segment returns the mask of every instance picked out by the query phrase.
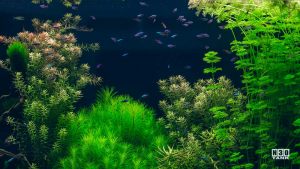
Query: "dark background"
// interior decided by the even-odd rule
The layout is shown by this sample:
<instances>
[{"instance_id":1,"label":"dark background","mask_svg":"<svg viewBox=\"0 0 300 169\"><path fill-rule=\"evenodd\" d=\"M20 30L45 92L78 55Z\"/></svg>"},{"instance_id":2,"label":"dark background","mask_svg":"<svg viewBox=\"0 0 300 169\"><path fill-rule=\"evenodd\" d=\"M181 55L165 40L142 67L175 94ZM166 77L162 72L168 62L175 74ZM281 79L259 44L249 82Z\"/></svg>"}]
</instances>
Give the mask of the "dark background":
<instances>
[{"instance_id":1,"label":"dark background","mask_svg":"<svg viewBox=\"0 0 300 169\"><path fill-rule=\"evenodd\" d=\"M138 0L84 0L77 10L68 9L56 1L49 5L49 9L42 9L37 5L31 4L31 0L0 0L0 35L13 36L24 29L27 30L32 30L31 23L31 18L38 18L44 20L48 19L55 20L59 19L66 13L70 12L75 14L79 14L82 18L81 24L95 29L93 32L75 32L79 43L99 42L101 46L101 50L95 53L85 53L82 57L82 62L90 64L92 73L101 76L104 80L100 87L89 87L85 89L84 96L77 107L87 106L95 101L96 91L104 86L115 87L119 94L128 94L133 97L142 101L156 110L160 115L161 113L157 105L162 97L159 92L157 81L173 75L184 75L191 83L200 78L207 78L208 76L203 74L203 68L206 66L202 60L204 53L210 50L218 51L223 60L220 64L223 69L220 75L225 75L232 80L237 87L240 87L239 74L234 68L234 64L229 60L234 56L231 54L227 54L222 50L230 48L230 43L233 39L230 31L218 29L218 25L224 25L214 22L210 24L200 19L204 16L197 17L194 10L188 10L188 0L145 0L149 5L149 7L141 7ZM7 73L0 69L0 94L5 94L11 84ZM173 34L178 34L178 38L162 38L155 32L164 30L160 23L164 22ZM183 27L177 19L178 15L184 15L188 20L192 20L194 24L188 27ZM135 38L133 35L141 30L148 34L148 38L143 40ZM145 14L143 21L140 24L132 20L139 14ZM210 34L210 38L206 39L197 39L196 35L200 33L206 33ZM0 58L2 59L6 57L5 51L6 47L1 44L0 51ZM153 24L147 17L153 14L157 15L157 22ZM125 40L117 44L112 42L111 37L121 38ZM12 18L16 16L25 16L25 21L17 21ZM162 45L156 44L154 39L160 39L166 44ZM146 93L149 94L149 98L141 99L141 95ZM167 44L174 44L177 46L171 49L166 47ZM100 68L96 70L96 64L103 64ZM174 14L172 10L178 7L178 12ZM211 46L209 50L204 49L205 45ZM124 53L130 53L125 57L120 56ZM92 20L90 16L95 16L97 20ZM221 39L217 40L219 34L223 35ZM187 70L187 66L192 68Z\"/></svg>"}]
</instances>

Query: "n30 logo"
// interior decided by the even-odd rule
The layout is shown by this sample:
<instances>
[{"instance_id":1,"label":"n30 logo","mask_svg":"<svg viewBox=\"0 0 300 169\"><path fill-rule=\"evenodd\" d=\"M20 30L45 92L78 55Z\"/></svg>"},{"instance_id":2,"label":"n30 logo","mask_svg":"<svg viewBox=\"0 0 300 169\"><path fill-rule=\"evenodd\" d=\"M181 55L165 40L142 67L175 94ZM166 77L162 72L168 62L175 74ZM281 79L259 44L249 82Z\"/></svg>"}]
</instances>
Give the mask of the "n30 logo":
<instances>
[{"instance_id":1,"label":"n30 logo","mask_svg":"<svg viewBox=\"0 0 300 169\"><path fill-rule=\"evenodd\" d=\"M272 149L272 158L275 160L284 160L289 159L290 151L290 149Z\"/></svg>"}]
</instances>

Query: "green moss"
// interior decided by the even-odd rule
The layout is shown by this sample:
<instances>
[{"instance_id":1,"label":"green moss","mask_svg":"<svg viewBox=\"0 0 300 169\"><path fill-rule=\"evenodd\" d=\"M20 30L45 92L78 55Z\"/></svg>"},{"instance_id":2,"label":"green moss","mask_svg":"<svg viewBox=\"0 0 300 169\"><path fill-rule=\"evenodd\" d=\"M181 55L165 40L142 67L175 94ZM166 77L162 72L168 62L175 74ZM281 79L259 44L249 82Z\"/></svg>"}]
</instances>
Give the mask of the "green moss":
<instances>
[{"instance_id":1,"label":"green moss","mask_svg":"<svg viewBox=\"0 0 300 169\"><path fill-rule=\"evenodd\" d=\"M105 89L100 95L97 103L93 105L90 109L86 109L79 112L78 118L70 124L69 134L71 146L67 157L60 161L59 168L68 169L75 169L82 168L89 169L100 168L111 169L115 168L130 169L157 168L157 161L156 157L157 153L157 147L162 146L166 144L166 139L164 135L162 135L160 128L157 124L153 115L153 111L148 109L144 105L133 100L127 96L114 96L113 90Z\"/></svg>"},{"instance_id":2,"label":"green moss","mask_svg":"<svg viewBox=\"0 0 300 169\"><path fill-rule=\"evenodd\" d=\"M14 71L18 72L22 72L24 73L26 71L28 62L29 60L29 53L27 47L22 43L18 41L11 43L8 47L7 52L7 56L9 57L11 68Z\"/></svg>"}]
</instances>

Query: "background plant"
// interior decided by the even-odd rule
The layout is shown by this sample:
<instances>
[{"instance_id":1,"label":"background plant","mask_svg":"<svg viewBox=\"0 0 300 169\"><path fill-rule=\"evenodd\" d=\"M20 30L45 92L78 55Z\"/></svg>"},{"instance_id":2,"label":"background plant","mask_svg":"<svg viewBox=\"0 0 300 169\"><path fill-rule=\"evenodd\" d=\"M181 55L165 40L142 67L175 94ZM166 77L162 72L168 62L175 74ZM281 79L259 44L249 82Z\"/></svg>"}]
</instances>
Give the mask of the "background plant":
<instances>
[{"instance_id":1,"label":"background plant","mask_svg":"<svg viewBox=\"0 0 300 169\"><path fill-rule=\"evenodd\" d=\"M182 76L175 76L165 80L161 80L158 82L161 92L165 95L166 99L160 102L160 106L166 114L160 121L165 127L168 132L173 145L167 148L160 149L161 156L160 161L160 168L172 168L176 169L187 168L191 169L206 168L225 168L237 164L241 167L248 168L253 165L238 162L242 155L238 152L239 141L243 134L239 131L240 121L244 117L243 110L245 97L240 93L231 85L231 81L223 77L218 78L216 82L214 79L200 80L191 86Z\"/></svg>"},{"instance_id":2,"label":"background plant","mask_svg":"<svg viewBox=\"0 0 300 169\"><path fill-rule=\"evenodd\" d=\"M106 169L142 169L157 168L157 153L156 151L158 146L164 146L166 143L166 137L162 134L160 126L156 123L153 112L144 105L133 100L127 96L115 96L113 89L105 89L100 93L96 103L91 108L81 110L75 120L70 122L65 121L70 125L66 128L69 132L68 142L71 144L66 158L62 159L56 168L71 169L76 169L80 168L89 169L97 169L101 168Z\"/></svg>"},{"instance_id":3,"label":"background plant","mask_svg":"<svg viewBox=\"0 0 300 169\"><path fill-rule=\"evenodd\" d=\"M260 168L275 168L275 166L285 168L289 168L291 164L286 163L278 166L271 157L270 150L273 148L290 148L293 153L290 155L293 164L300 164L300 159L297 152L299 149L299 119L300 74L299 35L300 35L299 28L300 23L299 12L299 1L291 1L269 0L261 1L255 0L251 1L221 0L205 1L207 0L190 0L190 8L196 8L199 14L208 14L214 17L219 21L223 21L227 23L226 28L232 30L235 40L231 43L232 49L238 55L239 59L236 63L236 68L243 71L243 76L244 90L246 91L248 100L246 114L244 120L245 125L241 129L248 133L241 139L240 151L245 157L244 161L250 162ZM239 41L236 35L238 29L244 37Z\"/></svg>"},{"instance_id":4,"label":"background plant","mask_svg":"<svg viewBox=\"0 0 300 169\"><path fill-rule=\"evenodd\" d=\"M81 46L76 44L76 39L72 33L68 31L77 26L80 20L80 16L73 16L70 14L66 14L61 21L56 22L48 21L43 22L37 19L33 19L34 32L23 31L19 33L17 37L8 38L1 36L0 41L4 43L13 45L18 44L13 50L22 51L24 46L20 44L24 44L29 52L29 60L26 66L27 68L25 72L19 72L12 69L15 61L11 56L6 60L1 62L1 66L11 72L14 77L14 84L20 95L20 103L23 104L23 112L16 116L8 116L5 121L12 126L13 132L11 138L15 138L20 147L20 151L32 162L32 168L51 168L53 161L57 161L57 158L63 155L64 140L67 136L68 132L61 121L65 118L67 119L71 118L75 103L81 96L81 90L88 84L98 84L101 78L92 76L89 72L90 67L86 64L79 64L79 60L82 54ZM97 43L83 48L95 50L100 47ZM7 53L11 54L11 45ZM24 58L20 52L20 58Z\"/></svg>"},{"instance_id":5,"label":"background plant","mask_svg":"<svg viewBox=\"0 0 300 169\"><path fill-rule=\"evenodd\" d=\"M63 5L67 7L71 7L75 5L80 5L82 0L60 0ZM52 0L32 0L32 3L37 4L48 4L52 3Z\"/></svg>"}]
</instances>

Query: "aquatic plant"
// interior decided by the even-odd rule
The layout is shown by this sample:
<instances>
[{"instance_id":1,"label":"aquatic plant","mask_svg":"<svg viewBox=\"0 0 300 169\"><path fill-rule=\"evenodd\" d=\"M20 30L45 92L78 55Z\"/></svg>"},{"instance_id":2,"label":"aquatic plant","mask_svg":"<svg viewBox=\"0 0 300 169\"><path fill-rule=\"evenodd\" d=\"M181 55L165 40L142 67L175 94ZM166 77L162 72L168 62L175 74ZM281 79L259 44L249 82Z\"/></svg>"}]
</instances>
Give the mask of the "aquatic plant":
<instances>
[{"instance_id":1,"label":"aquatic plant","mask_svg":"<svg viewBox=\"0 0 300 169\"><path fill-rule=\"evenodd\" d=\"M219 67L215 67L215 64L220 62L221 60L221 58L217 56L218 53L214 51L210 51L206 53L204 59L203 57L203 61L211 65L211 67L207 68L204 69L204 73L207 74L211 74L211 76L214 80L215 74L215 73L222 70L223 69Z\"/></svg>"},{"instance_id":2,"label":"aquatic plant","mask_svg":"<svg viewBox=\"0 0 300 169\"><path fill-rule=\"evenodd\" d=\"M67 156L61 160L57 167L57 168L68 169L88 168L103 169L115 169L119 168L126 169L146 169L157 168L157 162L156 158L157 154L157 147L166 145L166 137L162 134L160 126L156 123L153 111L148 108L144 105L127 96L116 96L114 91L111 89L104 89L99 95L96 103L90 108L81 110L76 118L70 122L67 128L69 134L68 139L70 146Z\"/></svg>"},{"instance_id":3,"label":"aquatic plant","mask_svg":"<svg viewBox=\"0 0 300 169\"><path fill-rule=\"evenodd\" d=\"M241 161L247 161L252 163L257 168L276 168L275 160L272 159L270 151L275 148L290 148L292 153L290 157L291 160L282 165L283 168L288 168L294 165L300 164L300 157L298 153L300 144L299 131L299 117L300 77L300 47L300 36L299 27L300 23L299 10L299 1L292 1L268 0L260 1L256 0L250 1L222 0L205 1L201 0L190 0L190 8L196 8L199 14L214 16L219 21L227 22L226 28L231 30L235 39L231 44L231 50L236 53L239 59L236 63L236 68L243 71L243 76L244 89L247 94L247 111L245 111L244 126L240 129L246 132L245 137L241 138L240 153L244 156ZM237 35L239 31L243 37L240 41Z\"/></svg>"},{"instance_id":4,"label":"aquatic plant","mask_svg":"<svg viewBox=\"0 0 300 169\"><path fill-rule=\"evenodd\" d=\"M160 106L165 113L165 117L160 119L160 123L163 124L168 132L173 145L172 147L164 148L160 149L161 158L159 160L160 164L160 168L165 169L169 168L178 169L185 168L189 169L200 168L226 168L238 162L240 156L237 151L239 140L243 134L238 128L243 125L240 122L243 117L244 105L245 97L233 87L230 80L224 77L219 77L216 82L214 79L200 80L191 86L182 76L175 76L165 80L160 80L158 83L161 91L165 96L165 100L160 101ZM252 164L240 164L241 167L249 166ZM236 157L234 161L232 157Z\"/></svg>"},{"instance_id":5,"label":"aquatic plant","mask_svg":"<svg viewBox=\"0 0 300 169\"><path fill-rule=\"evenodd\" d=\"M29 59L29 54L28 50L25 45L20 42L16 41L18 42L14 42L8 46L7 53L7 54L9 58L11 69L14 71L25 73Z\"/></svg>"},{"instance_id":6,"label":"aquatic plant","mask_svg":"<svg viewBox=\"0 0 300 169\"><path fill-rule=\"evenodd\" d=\"M14 77L14 87L19 91L20 103L23 107L23 112L20 112L18 116L14 116L7 113L6 121L12 128L13 132L11 138L15 138L16 142L20 146L20 150L28 159L32 163L31 167L35 166L39 168L51 168L53 163L64 153L64 140L67 136L68 132L65 127L64 119L71 120L73 117L74 105L81 96L81 91L87 84L99 84L101 79L90 74L89 71L90 67L86 64L79 64L79 60L82 54L81 45L77 45L75 36L67 31L76 27L81 17L66 14L61 21L56 22L48 21L42 22L37 19L33 19L34 32L30 32L26 31L18 33L18 36L12 38L0 37L1 42L7 44L11 44L17 41L27 46L29 53L29 59L27 65L27 69L24 74L10 70L11 60L2 61L1 65L12 73ZM91 48L94 50L100 46L94 43ZM84 48L89 49L88 44Z\"/></svg>"},{"instance_id":7,"label":"aquatic plant","mask_svg":"<svg viewBox=\"0 0 300 169\"><path fill-rule=\"evenodd\" d=\"M80 5L82 0L60 0L63 5L67 7L71 7L75 5ZM48 4L52 3L52 0L32 0L32 3L37 4Z\"/></svg>"}]
</instances>

